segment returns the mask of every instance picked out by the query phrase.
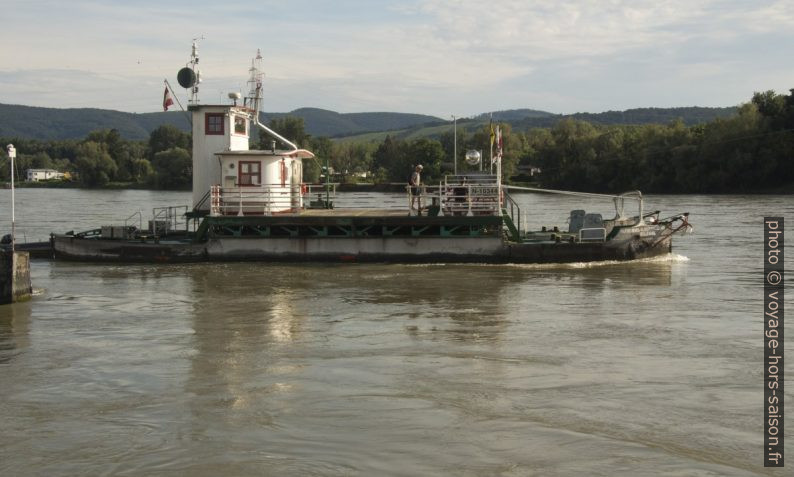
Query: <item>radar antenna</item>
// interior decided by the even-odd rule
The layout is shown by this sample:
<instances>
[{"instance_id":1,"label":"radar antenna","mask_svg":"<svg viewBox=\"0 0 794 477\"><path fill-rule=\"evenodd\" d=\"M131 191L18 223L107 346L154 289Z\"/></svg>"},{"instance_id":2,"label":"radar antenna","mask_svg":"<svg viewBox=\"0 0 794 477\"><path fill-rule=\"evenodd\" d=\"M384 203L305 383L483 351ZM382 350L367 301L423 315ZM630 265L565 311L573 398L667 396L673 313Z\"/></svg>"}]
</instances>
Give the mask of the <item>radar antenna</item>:
<instances>
[{"instance_id":1,"label":"radar antenna","mask_svg":"<svg viewBox=\"0 0 794 477\"><path fill-rule=\"evenodd\" d=\"M177 74L177 82L183 87L190 90L189 106L190 105L198 104L199 101L198 96L199 89L198 85L201 81L201 75L198 66L199 60L197 42L205 38L202 36L198 38L193 38L190 61Z\"/></svg>"}]
</instances>

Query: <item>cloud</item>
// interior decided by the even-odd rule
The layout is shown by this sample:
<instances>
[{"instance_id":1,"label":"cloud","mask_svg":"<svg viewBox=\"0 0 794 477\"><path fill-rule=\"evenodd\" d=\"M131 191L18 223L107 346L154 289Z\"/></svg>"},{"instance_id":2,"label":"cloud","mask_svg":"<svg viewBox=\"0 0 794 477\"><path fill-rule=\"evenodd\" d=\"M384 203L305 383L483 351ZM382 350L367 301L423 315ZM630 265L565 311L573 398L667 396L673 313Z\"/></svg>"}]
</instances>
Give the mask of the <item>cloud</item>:
<instances>
[{"instance_id":1,"label":"cloud","mask_svg":"<svg viewBox=\"0 0 794 477\"><path fill-rule=\"evenodd\" d=\"M162 101L163 81L146 76L140 77L130 77L108 74L98 74L91 71L75 69L30 69L22 70L0 71L0 102L43 107L60 107L73 108L92 107L106 109L141 111L154 111ZM159 91L159 95L155 94L145 96L140 94L141 91Z\"/></svg>"},{"instance_id":2,"label":"cloud","mask_svg":"<svg viewBox=\"0 0 794 477\"><path fill-rule=\"evenodd\" d=\"M529 107L559 112L689 104L728 105L747 99L754 89L788 89L788 79L794 72L785 53L793 49L794 13L786 1L745 2L720 0L688 1L573 1L505 0L488 4L475 1L447 0L312 2L307 0L221 3L200 0L163 4L149 0L133 4L79 0L68 2L10 2L0 40L15 47L0 49L0 74L4 81L0 101L61 106L104 106L114 100L117 110L156 111L164 76L170 78L187 61L191 37L205 35L200 45L203 99L212 101L245 84L247 67L258 46L264 51L268 110L290 110L307 105L343 111L391 110L462 116L494 109ZM34 82L38 75L57 73L68 81L43 88ZM70 91L51 92L68 85ZM15 76L26 83L13 84Z\"/></svg>"}]
</instances>

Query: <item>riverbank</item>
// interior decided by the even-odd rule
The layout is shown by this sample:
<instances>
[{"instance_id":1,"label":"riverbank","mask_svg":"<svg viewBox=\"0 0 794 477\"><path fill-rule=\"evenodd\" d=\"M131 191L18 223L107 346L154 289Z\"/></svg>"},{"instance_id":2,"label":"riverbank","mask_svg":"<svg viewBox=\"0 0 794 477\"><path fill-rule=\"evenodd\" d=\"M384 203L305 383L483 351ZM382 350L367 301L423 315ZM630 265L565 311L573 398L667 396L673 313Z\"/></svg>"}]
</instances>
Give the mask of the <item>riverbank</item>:
<instances>
[{"instance_id":1,"label":"riverbank","mask_svg":"<svg viewBox=\"0 0 794 477\"><path fill-rule=\"evenodd\" d=\"M153 187L149 184L129 182L112 182L100 187L86 187L78 182L67 182L41 181L39 182L16 182L14 187L22 189L74 189L97 190L148 190L155 191L159 190L178 191L189 191L191 188L162 189ZM399 183L340 183L335 185L337 191L344 192L404 192L407 184ZM9 189L12 185L9 183L3 183L4 188Z\"/></svg>"},{"instance_id":2,"label":"riverbank","mask_svg":"<svg viewBox=\"0 0 794 477\"><path fill-rule=\"evenodd\" d=\"M74 189L97 190L161 190L184 191L189 191L190 187L175 189L159 189L154 187L150 184L145 183L127 182L111 182L99 187L87 187L79 182L71 181L48 181L30 182L24 181L22 182L15 182L15 187L22 189ZM10 181L3 184L3 188L8 189L11 187Z\"/></svg>"},{"instance_id":3,"label":"riverbank","mask_svg":"<svg viewBox=\"0 0 794 477\"><path fill-rule=\"evenodd\" d=\"M189 191L189 188L167 189L159 189L147 184L128 182L111 182L102 187L85 187L78 182L16 182L15 187L20 188L43 189L74 189L97 190L145 190L156 191L160 190L173 191ZM339 192L375 192L394 193L405 192L406 184L402 183L338 183L335 188ZM794 183L788 184L767 189L737 191L733 193L710 193L704 195L722 196L749 195L794 195ZM543 188L540 184L533 182L516 182L509 185L538 188ZM679 195L681 192L653 192L654 195ZM3 188L10 189L10 183L5 183ZM608 194L612 192L594 191L598 193ZM698 192L687 192L694 194L703 194ZM514 191L514 193L524 193L521 191Z\"/></svg>"}]
</instances>

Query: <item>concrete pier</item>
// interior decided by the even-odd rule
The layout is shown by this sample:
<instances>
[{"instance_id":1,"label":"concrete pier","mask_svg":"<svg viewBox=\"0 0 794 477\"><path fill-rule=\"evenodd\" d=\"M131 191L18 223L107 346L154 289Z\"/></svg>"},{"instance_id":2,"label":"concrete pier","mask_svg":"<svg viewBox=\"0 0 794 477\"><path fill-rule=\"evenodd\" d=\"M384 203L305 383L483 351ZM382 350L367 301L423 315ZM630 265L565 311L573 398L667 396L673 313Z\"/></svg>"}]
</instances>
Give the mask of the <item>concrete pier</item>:
<instances>
[{"instance_id":1,"label":"concrete pier","mask_svg":"<svg viewBox=\"0 0 794 477\"><path fill-rule=\"evenodd\" d=\"M23 301L30 299L32 292L32 288L30 274L30 261L28 252L16 252L4 251L0 253L0 305Z\"/></svg>"}]
</instances>

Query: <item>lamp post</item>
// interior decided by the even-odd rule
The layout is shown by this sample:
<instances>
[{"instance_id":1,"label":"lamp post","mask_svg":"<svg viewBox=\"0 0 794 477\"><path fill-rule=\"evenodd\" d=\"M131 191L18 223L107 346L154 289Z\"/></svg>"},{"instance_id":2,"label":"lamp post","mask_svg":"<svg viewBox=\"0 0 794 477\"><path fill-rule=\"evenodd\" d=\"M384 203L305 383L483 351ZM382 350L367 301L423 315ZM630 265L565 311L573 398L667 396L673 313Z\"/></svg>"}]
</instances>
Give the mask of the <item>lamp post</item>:
<instances>
[{"instance_id":1,"label":"lamp post","mask_svg":"<svg viewBox=\"0 0 794 477\"><path fill-rule=\"evenodd\" d=\"M454 175L456 176L458 175L457 168L457 136L456 119L455 115L452 115L454 126L454 137L453 141L454 141L453 151L454 163Z\"/></svg>"},{"instance_id":2,"label":"lamp post","mask_svg":"<svg viewBox=\"0 0 794 477\"><path fill-rule=\"evenodd\" d=\"M12 218L11 231L11 248L12 254L15 250L15 199L14 192L15 194L14 173L14 160L16 156L16 150L13 144L7 144L7 152L10 159L11 167L11 214Z\"/></svg>"}]
</instances>

